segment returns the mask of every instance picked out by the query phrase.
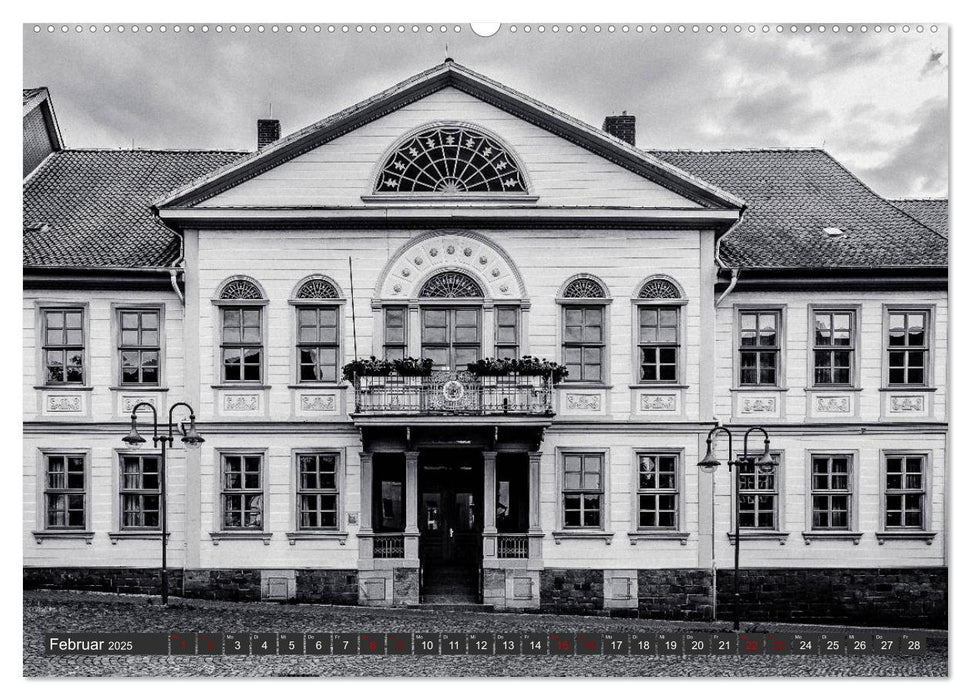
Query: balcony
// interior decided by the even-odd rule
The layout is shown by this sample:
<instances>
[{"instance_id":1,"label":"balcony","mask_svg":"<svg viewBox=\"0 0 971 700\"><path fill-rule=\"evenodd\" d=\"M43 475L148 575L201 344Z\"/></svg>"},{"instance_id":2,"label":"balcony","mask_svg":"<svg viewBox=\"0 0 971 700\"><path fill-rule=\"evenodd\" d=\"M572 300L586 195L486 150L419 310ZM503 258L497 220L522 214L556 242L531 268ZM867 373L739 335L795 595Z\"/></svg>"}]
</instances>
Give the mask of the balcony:
<instances>
[{"instance_id":1,"label":"balcony","mask_svg":"<svg viewBox=\"0 0 971 700\"><path fill-rule=\"evenodd\" d=\"M355 413L364 416L397 415L413 416L440 415L497 416L508 415L531 416L553 416L553 383L550 377L530 375L508 374L501 376L481 376L465 371L434 371L428 376L403 376L393 373L386 376L362 376L354 378L355 400Z\"/></svg>"}]
</instances>

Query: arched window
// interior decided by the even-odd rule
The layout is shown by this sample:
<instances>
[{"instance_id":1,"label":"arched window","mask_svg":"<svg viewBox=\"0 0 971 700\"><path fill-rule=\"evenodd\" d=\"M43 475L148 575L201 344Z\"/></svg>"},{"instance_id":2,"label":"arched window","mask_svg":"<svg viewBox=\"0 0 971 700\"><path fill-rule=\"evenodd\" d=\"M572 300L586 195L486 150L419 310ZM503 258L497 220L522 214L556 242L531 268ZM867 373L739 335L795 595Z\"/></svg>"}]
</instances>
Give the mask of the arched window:
<instances>
[{"instance_id":1,"label":"arched window","mask_svg":"<svg viewBox=\"0 0 971 700\"><path fill-rule=\"evenodd\" d=\"M341 361L341 295L335 283L320 276L314 276L301 284L291 302L296 308L296 348L297 382L302 383L326 382L335 384L339 379L339 368Z\"/></svg>"},{"instance_id":2,"label":"arched window","mask_svg":"<svg viewBox=\"0 0 971 700\"><path fill-rule=\"evenodd\" d=\"M661 278L655 278L645 283L642 287L638 295L638 299L681 299L681 293L674 283L668 280Z\"/></svg>"},{"instance_id":3,"label":"arched window","mask_svg":"<svg viewBox=\"0 0 971 700\"><path fill-rule=\"evenodd\" d=\"M681 307L684 303L680 288L672 281L663 277L656 277L647 280L640 288L635 303L638 353L639 357L638 382L645 384L678 383L681 373L681 346L682 326Z\"/></svg>"},{"instance_id":4,"label":"arched window","mask_svg":"<svg viewBox=\"0 0 971 700\"><path fill-rule=\"evenodd\" d=\"M220 294L220 299L227 300L258 300L263 299L263 295L258 286L249 280L241 279L237 279L226 284L223 288Z\"/></svg>"},{"instance_id":5,"label":"arched window","mask_svg":"<svg viewBox=\"0 0 971 700\"><path fill-rule=\"evenodd\" d=\"M578 299L585 298L592 298L599 299L606 298L606 294L603 287L597 281L587 277L579 277L568 284L563 293L563 298L574 298Z\"/></svg>"},{"instance_id":6,"label":"arched window","mask_svg":"<svg viewBox=\"0 0 971 700\"><path fill-rule=\"evenodd\" d=\"M375 188L376 194L413 192L451 195L467 193L527 193L526 181L521 167L506 147L497 140L471 127L454 125L433 127L423 130L404 140L384 163Z\"/></svg>"},{"instance_id":7,"label":"arched window","mask_svg":"<svg viewBox=\"0 0 971 700\"><path fill-rule=\"evenodd\" d=\"M438 274L426 282L419 293L419 297L428 298L472 298L484 296L480 285L468 275L460 272L450 271Z\"/></svg>"}]
</instances>

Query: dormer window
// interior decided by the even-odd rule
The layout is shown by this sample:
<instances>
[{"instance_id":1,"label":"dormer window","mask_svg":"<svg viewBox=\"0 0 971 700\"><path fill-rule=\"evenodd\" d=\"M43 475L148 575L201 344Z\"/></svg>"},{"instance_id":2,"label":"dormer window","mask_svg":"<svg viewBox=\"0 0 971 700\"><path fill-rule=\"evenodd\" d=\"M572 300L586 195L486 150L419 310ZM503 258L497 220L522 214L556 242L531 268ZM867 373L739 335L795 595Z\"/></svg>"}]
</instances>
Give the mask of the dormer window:
<instances>
[{"instance_id":1,"label":"dormer window","mask_svg":"<svg viewBox=\"0 0 971 700\"><path fill-rule=\"evenodd\" d=\"M384 163L375 185L375 194L410 193L433 193L445 196L481 193L501 193L524 194L528 192L525 175L518 161L498 139L467 125L439 125L418 131L402 141Z\"/></svg>"}]
</instances>

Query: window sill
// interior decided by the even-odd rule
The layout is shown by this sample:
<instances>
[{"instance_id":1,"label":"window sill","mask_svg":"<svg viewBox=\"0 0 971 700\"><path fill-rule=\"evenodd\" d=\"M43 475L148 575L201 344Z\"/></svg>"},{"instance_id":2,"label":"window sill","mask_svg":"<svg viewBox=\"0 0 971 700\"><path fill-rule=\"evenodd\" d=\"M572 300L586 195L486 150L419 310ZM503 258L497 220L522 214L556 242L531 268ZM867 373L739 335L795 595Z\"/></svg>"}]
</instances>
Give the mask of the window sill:
<instances>
[{"instance_id":1,"label":"window sill","mask_svg":"<svg viewBox=\"0 0 971 700\"><path fill-rule=\"evenodd\" d=\"M877 391L884 392L936 392L938 387L930 386L924 386L904 385L897 387L890 386L880 387Z\"/></svg>"},{"instance_id":2,"label":"window sill","mask_svg":"<svg viewBox=\"0 0 971 700\"><path fill-rule=\"evenodd\" d=\"M631 545L635 545L640 541L659 541L680 540L680 544L683 546L687 545L690 533L670 530L648 531L636 531L627 533Z\"/></svg>"},{"instance_id":3,"label":"window sill","mask_svg":"<svg viewBox=\"0 0 971 700\"><path fill-rule=\"evenodd\" d=\"M937 533L936 532L917 530L901 530L897 531L882 531L875 533L879 545L883 545L888 540L924 540L927 545L931 545Z\"/></svg>"},{"instance_id":4,"label":"window sill","mask_svg":"<svg viewBox=\"0 0 971 700\"><path fill-rule=\"evenodd\" d=\"M807 531L802 533L802 536L806 545L810 545L815 540L852 540L854 545L858 545L863 534L862 532L850 531Z\"/></svg>"},{"instance_id":5,"label":"window sill","mask_svg":"<svg viewBox=\"0 0 971 700\"><path fill-rule=\"evenodd\" d=\"M251 383L241 382L240 383L226 384L214 384L210 387L214 389L227 390L241 389L248 390L269 390L272 386L256 382Z\"/></svg>"},{"instance_id":6,"label":"window sill","mask_svg":"<svg viewBox=\"0 0 971 700\"><path fill-rule=\"evenodd\" d=\"M863 391L862 387L854 386L830 385L817 385L819 386L805 387L804 392L820 392L824 393L829 392L859 392Z\"/></svg>"},{"instance_id":7,"label":"window sill","mask_svg":"<svg viewBox=\"0 0 971 700\"><path fill-rule=\"evenodd\" d=\"M118 392L118 391L133 392L168 392L170 388L163 386L135 385L116 385L108 387L109 391Z\"/></svg>"},{"instance_id":8,"label":"window sill","mask_svg":"<svg viewBox=\"0 0 971 700\"><path fill-rule=\"evenodd\" d=\"M307 389L311 390L326 389L338 389L342 390L347 389L349 385L347 383L317 382L306 382L308 383L289 384L287 385L288 389L295 390L300 390Z\"/></svg>"},{"instance_id":9,"label":"window sill","mask_svg":"<svg viewBox=\"0 0 971 700\"><path fill-rule=\"evenodd\" d=\"M269 545L273 533L261 531L220 531L209 533L214 546L218 546L221 541L226 540L236 540L241 541L258 540L262 540L264 545Z\"/></svg>"},{"instance_id":10,"label":"window sill","mask_svg":"<svg viewBox=\"0 0 971 700\"><path fill-rule=\"evenodd\" d=\"M289 532L285 533L290 545L295 545L297 541L320 541L337 540L341 546L345 545L348 536L347 532L339 531L301 531L299 532Z\"/></svg>"},{"instance_id":11,"label":"window sill","mask_svg":"<svg viewBox=\"0 0 971 700\"><path fill-rule=\"evenodd\" d=\"M690 387L686 384L660 382L656 383L648 383L635 384L630 384L629 389L647 389L651 390L658 389L685 389Z\"/></svg>"},{"instance_id":12,"label":"window sill","mask_svg":"<svg viewBox=\"0 0 971 700\"><path fill-rule=\"evenodd\" d=\"M161 540L161 534L159 531L149 530L127 530L123 531L108 532L108 536L112 544L116 544L120 540ZM167 542L171 537L171 533L165 533Z\"/></svg>"},{"instance_id":13,"label":"window sill","mask_svg":"<svg viewBox=\"0 0 971 700\"><path fill-rule=\"evenodd\" d=\"M789 536L789 532L783 532L772 530L752 530L748 531L742 530L739 536L741 540L760 541L777 540L780 545L785 545ZM734 532L726 533L730 541L734 544L736 539Z\"/></svg>"},{"instance_id":14,"label":"window sill","mask_svg":"<svg viewBox=\"0 0 971 700\"><path fill-rule=\"evenodd\" d=\"M789 387L783 386L775 386L765 385L763 386L735 386L729 389L732 392L785 392L789 391Z\"/></svg>"},{"instance_id":15,"label":"window sill","mask_svg":"<svg viewBox=\"0 0 971 700\"><path fill-rule=\"evenodd\" d=\"M606 384L593 382L576 382L564 381L554 387L554 388L563 390L576 389L589 389L610 390L614 386Z\"/></svg>"},{"instance_id":16,"label":"window sill","mask_svg":"<svg viewBox=\"0 0 971 700\"><path fill-rule=\"evenodd\" d=\"M86 544L91 544L94 536L94 531L71 530L57 531L43 530L45 531L34 531L32 532L37 544L41 544L45 540L49 539L54 540L73 540L84 539Z\"/></svg>"},{"instance_id":17,"label":"window sill","mask_svg":"<svg viewBox=\"0 0 971 700\"><path fill-rule=\"evenodd\" d=\"M602 540L608 545L612 543L614 533L602 531L580 530L570 531L572 530L559 530L551 533L556 544L560 544L564 540Z\"/></svg>"},{"instance_id":18,"label":"window sill","mask_svg":"<svg viewBox=\"0 0 971 700\"><path fill-rule=\"evenodd\" d=\"M86 385L58 384L52 385L35 385L34 390L59 391L93 391L94 386Z\"/></svg>"}]
</instances>

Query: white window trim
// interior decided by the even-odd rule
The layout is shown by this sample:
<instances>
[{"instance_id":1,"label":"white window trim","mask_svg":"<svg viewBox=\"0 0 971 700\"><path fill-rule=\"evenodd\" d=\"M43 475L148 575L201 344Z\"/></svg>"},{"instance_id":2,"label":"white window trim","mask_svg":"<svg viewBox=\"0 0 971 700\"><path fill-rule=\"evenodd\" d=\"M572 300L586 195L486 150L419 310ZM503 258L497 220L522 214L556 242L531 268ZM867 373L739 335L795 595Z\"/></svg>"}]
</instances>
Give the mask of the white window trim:
<instances>
[{"instance_id":1,"label":"white window trim","mask_svg":"<svg viewBox=\"0 0 971 700\"><path fill-rule=\"evenodd\" d=\"M298 541L329 540L337 540L340 545L344 545L348 535L346 525L346 448L337 448L332 447L303 447L290 449L290 473L292 477L292 488L290 488L290 530L285 534L290 545L295 545ZM299 456L323 453L337 455L335 476L337 489L337 527L330 529L301 529L299 523Z\"/></svg>"},{"instance_id":2,"label":"white window trim","mask_svg":"<svg viewBox=\"0 0 971 700\"><path fill-rule=\"evenodd\" d=\"M854 545L858 545L863 534L860 530L860 453L855 449L836 449L832 450L814 449L806 449L805 454L805 525L802 535L807 546L816 540L845 540L852 541ZM814 457L849 457L849 481L850 497L849 501L850 515L848 527L844 529L813 529L813 505L812 463Z\"/></svg>"},{"instance_id":3,"label":"white window trim","mask_svg":"<svg viewBox=\"0 0 971 700\"><path fill-rule=\"evenodd\" d=\"M788 387L787 376L788 306L784 304L770 304L750 303L746 302L733 305L732 352L732 390L741 391L786 391ZM779 360L777 368L776 383L772 385L743 385L740 381L740 338L741 326L740 317L743 312L758 312L756 311L775 312L779 314L778 342L779 352Z\"/></svg>"},{"instance_id":4,"label":"white window trim","mask_svg":"<svg viewBox=\"0 0 971 700\"><path fill-rule=\"evenodd\" d=\"M676 540L686 546L690 535L686 528L687 518L685 511L686 503L685 491L686 487L685 447L636 447L631 450L631 509L630 528L627 534L631 544L636 545L639 541L660 540ZM640 456L646 454L676 457L676 480L677 484L676 505L676 522L674 528L642 528L639 523L639 499L640 491L639 482Z\"/></svg>"},{"instance_id":5,"label":"white window trim","mask_svg":"<svg viewBox=\"0 0 971 700\"><path fill-rule=\"evenodd\" d=\"M37 504L35 520L35 529L31 532L37 544L42 544L44 540L71 539L81 539L90 545L93 540L93 516L91 503L92 495L92 453L90 449L76 449L56 447L40 447L36 454L35 503ZM85 526L81 529L48 529L47 524L46 492L47 476L47 456L81 456L84 460L85 498Z\"/></svg>"},{"instance_id":6,"label":"white window trim","mask_svg":"<svg viewBox=\"0 0 971 700\"><path fill-rule=\"evenodd\" d=\"M813 391L852 391L861 389L861 375L862 335L861 331L863 310L860 304L836 304L809 304L807 320L807 375L806 386ZM852 330L853 342L852 352L853 356L850 367L851 375L851 381L849 385L829 384L816 384L815 379L815 363L814 359L815 337L815 312L846 312L853 312L853 326Z\"/></svg>"},{"instance_id":7,"label":"white window trim","mask_svg":"<svg viewBox=\"0 0 971 700\"><path fill-rule=\"evenodd\" d=\"M111 309L112 338L114 345L112 349L112 384L109 388L114 391L152 391L161 392L168 391L167 380L166 303L130 303L112 302ZM157 311L159 316L159 380L157 384L123 384L121 373L121 315L122 311Z\"/></svg>"},{"instance_id":8,"label":"white window trim","mask_svg":"<svg viewBox=\"0 0 971 700\"><path fill-rule=\"evenodd\" d=\"M929 450L898 449L880 449L879 479L879 520L876 535L878 543L882 545L889 540L923 540L927 545L931 545L937 533L931 528L933 514L932 503L934 483L933 452ZM924 473L923 528L919 529L903 527L895 528L887 528L886 523L886 481L887 477L886 464L888 458L917 456L924 457Z\"/></svg>"},{"instance_id":9,"label":"white window trim","mask_svg":"<svg viewBox=\"0 0 971 700\"><path fill-rule=\"evenodd\" d=\"M90 365L91 357L91 331L90 326L91 322L90 303L85 301L59 300L35 301L35 336L37 343L35 351L36 364L35 383L35 389L53 391L81 391L93 389L92 373ZM45 311L46 310L82 309L83 344L82 359L84 371L84 382L74 384L66 383L46 384L46 358L44 348L46 344L46 328Z\"/></svg>"},{"instance_id":10,"label":"white window trim","mask_svg":"<svg viewBox=\"0 0 971 700\"><path fill-rule=\"evenodd\" d=\"M555 448L556 485L556 527L552 534L557 545L566 540L582 540L597 539L602 540L607 544L611 544L614 534L610 529L611 522L610 493L610 448L601 446L564 446ZM603 462L602 482L601 523L600 527L567 528L564 524L564 490L565 478L564 471L565 465L564 458L565 454L597 454L602 456Z\"/></svg>"},{"instance_id":11,"label":"white window trim","mask_svg":"<svg viewBox=\"0 0 971 700\"><path fill-rule=\"evenodd\" d=\"M882 307L882 334L880 340L881 364L881 390L898 392L915 391L936 391L935 377L936 329L936 304L930 303L885 303ZM925 367L925 382L921 384L890 385L889 380L889 352L888 348L889 330L889 315L896 311L911 312L925 312L927 316L926 332L927 336L927 359Z\"/></svg>"},{"instance_id":12,"label":"white window trim","mask_svg":"<svg viewBox=\"0 0 971 700\"><path fill-rule=\"evenodd\" d=\"M780 544L785 544L790 533L782 528L785 523L785 498L786 494L785 481L785 449L771 449L770 454L777 460L778 464L775 468L775 529L740 527L739 532L741 540L777 539ZM736 490L737 478L735 471L739 467L735 465L730 474L731 511L729 520L730 530L727 534L730 541L734 542L735 537L736 505L738 494ZM757 459L761 452L760 448L756 445L750 449L750 454L754 453ZM741 451L736 451L735 458L741 455Z\"/></svg>"},{"instance_id":13,"label":"white window trim","mask_svg":"<svg viewBox=\"0 0 971 700\"><path fill-rule=\"evenodd\" d=\"M264 545L269 545L272 533L269 529L270 500L267 479L269 468L267 448L251 448L227 447L214 449L214 489L212 531L209 532L213 545L218 545L221 540L262 540ZM227 530L223 528L223 460L224 456L261 456L261 480L263 513L261 529L235 529Z\"/></svg>"}]
</instances>

